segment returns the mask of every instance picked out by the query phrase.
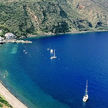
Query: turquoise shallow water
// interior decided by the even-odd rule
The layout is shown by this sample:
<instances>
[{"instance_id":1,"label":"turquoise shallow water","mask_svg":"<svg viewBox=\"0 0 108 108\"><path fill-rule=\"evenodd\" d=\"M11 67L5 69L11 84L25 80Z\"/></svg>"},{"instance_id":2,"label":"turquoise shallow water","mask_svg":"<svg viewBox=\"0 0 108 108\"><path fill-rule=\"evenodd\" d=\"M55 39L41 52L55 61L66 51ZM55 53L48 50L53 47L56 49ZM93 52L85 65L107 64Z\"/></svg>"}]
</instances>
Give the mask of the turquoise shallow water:
<instances>
[{"instance_id":1,"label":"turquoise shallow water","mask_svg":"<svg viewBox=\"0 0 108 108\"><path fill-rule=\"evenodd\" d=\"M107 108L108 106L107 99L108 101L108 32L100 32L98 33L77 34L69 35L64 35L57 37L51 37L39 39L28 39L34 42L31 44L5 44L0 46L0 78L8 89L17 97L21 100L30 108L98 108ZM81 101L84 94L86 80L88 80L88 86L89 101L85 104ZM49 49L54 48L56 52L57 59L53 60L50 60L50 56Z\"/></svg>"}]
</instances>

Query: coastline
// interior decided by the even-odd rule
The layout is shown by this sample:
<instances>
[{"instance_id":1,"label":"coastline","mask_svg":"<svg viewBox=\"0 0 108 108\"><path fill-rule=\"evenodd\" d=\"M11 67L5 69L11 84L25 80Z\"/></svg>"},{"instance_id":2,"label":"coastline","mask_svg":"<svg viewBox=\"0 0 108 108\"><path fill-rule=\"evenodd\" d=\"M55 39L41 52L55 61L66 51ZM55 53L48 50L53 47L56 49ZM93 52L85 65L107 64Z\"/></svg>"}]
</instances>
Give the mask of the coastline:
<instances>
[{"instance_id":1,"label":"coastline","mask_svg":"<svg viewBox=\"0 0 108 108\"><path fill-rule=\"evenodd\" d=\"M19 100L11 93L10 92L2 83L1 81L0 83L0 95L2 95L6 100L6 102L7 100L9 104L14 108L29 108L25 105Z\"/></svg>"},{"instance_id":2,"label":"coastline","mask_svg":"<svg viewBox=\"0 0 108 108\"><path fill-rule=\"evenodd\" d=\"M32 43L32 41L29 41L25 40L27 41L21 40L12 39L8 40L4 40L0 41L0 44L7 43L27 43L25 44L29 43Z\"/></svg>"},{"instance_id":3,"label":"coastline","mask_svg":"<svg viewBox=\"0 0 108 108\"><path fill-rule=\"evenodd\" d=\"M64 34L64 35L69 34L83 34L90 33L103 32L108 32L108 30L99 30L95 31L78 31L72 32L60 33L56 34L52 33L53 34L49 33L44 33L46 34L42 33L44 34L33 35L31 34L27 35L27 38L38 38L36 39L41 38L52 37L56 36L60 36Z\"/></svg>"}]
</instances>

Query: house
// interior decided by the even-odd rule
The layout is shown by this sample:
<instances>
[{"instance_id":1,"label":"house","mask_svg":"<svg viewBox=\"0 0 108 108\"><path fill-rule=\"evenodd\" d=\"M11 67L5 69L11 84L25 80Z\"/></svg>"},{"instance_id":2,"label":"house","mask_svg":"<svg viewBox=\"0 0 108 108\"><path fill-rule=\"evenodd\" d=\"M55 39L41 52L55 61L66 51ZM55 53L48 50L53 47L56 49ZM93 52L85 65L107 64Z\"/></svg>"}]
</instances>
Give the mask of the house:
<instances>
[{"instance_id":1,"label":"house","mask_svg":"<svg viewBox=\"0 0 108 108\"><path fill-rule=\"evenodd\" d=\"M12 33L6 33L5 36L5 38L9 40L10 39L15 39L17 37Z\"/></svg>"}]
</instances>

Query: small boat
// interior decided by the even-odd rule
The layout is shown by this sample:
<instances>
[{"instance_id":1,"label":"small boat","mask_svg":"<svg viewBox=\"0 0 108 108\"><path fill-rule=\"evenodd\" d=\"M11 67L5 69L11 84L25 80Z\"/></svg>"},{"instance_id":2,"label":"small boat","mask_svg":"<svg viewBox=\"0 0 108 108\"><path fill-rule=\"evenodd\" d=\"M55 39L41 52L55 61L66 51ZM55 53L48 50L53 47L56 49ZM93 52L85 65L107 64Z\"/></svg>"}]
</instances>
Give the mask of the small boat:
<instances>
[{"instance_id":1,"label":"small boat","mask_svg":"<svg viewBox=\"0 0 108 108\"><path fill-rule=\"evenodd\" d=\"M86 85L85 94L83 97L83 102L87 102L88 100L88 81L86 81Z\"/></svg>"},{"instance_id":2,"label":"small boat","mask_svg":"<svg viewBox=\"0 0 108 108\"><path fill-rule=\"evenodd\" d=\"M55 51L54 49L53 52L54 55L49 58L52 59L56 59L57 58L55 54Z\"/></svg>"},{"instance_id":3,"label":"small boat","mask_svg":"<svg viewBox=\"0 0 108 108\"><path fill-rule=\"evenodd\" d=\"M29 53L25 50L23 50L24 54L25 54Z\"/></svg>"}]
</instances>

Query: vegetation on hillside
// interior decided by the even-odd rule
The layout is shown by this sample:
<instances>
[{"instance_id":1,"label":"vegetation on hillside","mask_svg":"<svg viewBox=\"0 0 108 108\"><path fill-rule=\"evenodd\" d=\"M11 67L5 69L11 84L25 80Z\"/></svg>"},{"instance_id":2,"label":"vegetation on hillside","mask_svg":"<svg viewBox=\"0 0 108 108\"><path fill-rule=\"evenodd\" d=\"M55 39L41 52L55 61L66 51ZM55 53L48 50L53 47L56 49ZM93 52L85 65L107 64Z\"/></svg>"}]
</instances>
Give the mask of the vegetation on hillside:
<instances>
[{"instance_id":1,"label":"vegetation on hillside","mask_svg":"<svg viewBox=\"0 0 108 108\"><path fill-rule=\"evenodd\" d=\"M107 8L108 1L106 0L101 0L99 3L99 0L1 0L0 3L0 29L4 30L6 32L12 32L18 36L26 36L29 34L37 34L52 33L56 34L61 33L73 32L84 31L106 30L108 30L108 13L106 8Z\"/></svg>"},{"instance_id":2,"label":"vegetation on hillside","mask_svg":"<svg viewBox=\"0 0 108 108\"><path fill-rule=\"evenodd\" d=\"M0 108L13 108L4 98L0 96Z\"/></svg>"}]
</instances>

